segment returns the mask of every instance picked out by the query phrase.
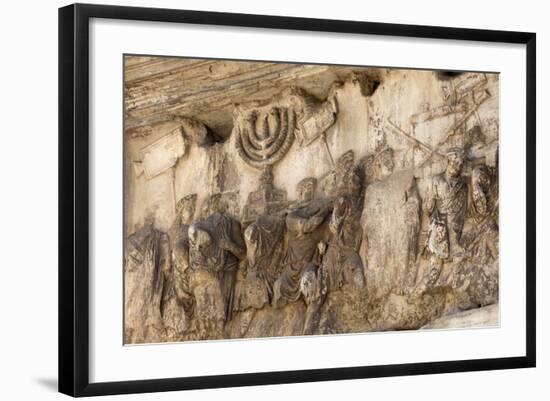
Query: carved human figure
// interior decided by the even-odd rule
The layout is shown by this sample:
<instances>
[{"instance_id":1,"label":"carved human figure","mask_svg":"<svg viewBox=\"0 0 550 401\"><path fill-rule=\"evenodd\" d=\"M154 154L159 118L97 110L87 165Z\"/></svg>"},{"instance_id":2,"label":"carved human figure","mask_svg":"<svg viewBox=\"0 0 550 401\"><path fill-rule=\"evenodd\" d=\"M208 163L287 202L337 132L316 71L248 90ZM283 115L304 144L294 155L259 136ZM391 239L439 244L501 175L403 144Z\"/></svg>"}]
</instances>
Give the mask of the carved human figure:
<instances>
[{"instance_id":1,"label":"carved human figure","mask_svg":"<svg viewBox=\"0 0 550 401\"><path fill-rule=\"evenodd\" d=\"M405 273L403 278L402 289L406 292L412 291L416 285L418 264L416 263L419 250L418 245L421 221L421 199L419 195L415 179L413 178L409 187L404 193L405 223L406 229L404 235L406 236L407 248L407 256L405 262Z\"/></svg>"},{"instance_id":2,"label":"carved human figure","mask_svg":"<svg viewBox=\"0 0 550 401\"><path fill-rule=\"evenodd\" d=\"M482 165L473 168L471 177L472 193L472 202L475 213L478 216L487 216L492 212L490 203L491 199L492 179L491 174L486 166Z\"/></svg>"},{"instance_id":3,"label":"carved human figure","mask_svg":"<svg viewBox=\"0 0 550 401\"><path fill-rule=\"evenodd\" d=\"M308 306L306 313L306 320L304 326L303 334L313 334L319 329L320 309L329 293L340 290L345 286L352 289L358 289L364 287L365 283L363 264L358 251L361 243L362 233L357 205L358 201L356 197L350 196L341 196L335 202L329 223L329 234L328 246L322 242L318 243L319 255L319 267L314 281L312 265L307 269L302 280L309 285L304 287L309 290L303 294Z\"/></svg>"},{"instance_id":4,"label":"carved human figure","mask_svg":"<svg viewBox=\"0 0 550 401\"><path fill-rule=\"evenodd\" d=\"M353 150L349 150L338 158L335 173L337 188L336 196L343 196L348 195L355 196L359 196L361 191L361 179L355 171L354 168L354 162L355 158Z\"/></svg>"},{"instance_id":5,"label":"carved human figure","mask_svg":"<svg viewBox=\"0 0 550 401\"><path fill-rule=\"evenodd\" d=\"M459 148L452 148L447 153L447 166L445 172L432 178L431 184L426 203L426 208L430 214L430 223L425 250L430 258L430 266L429 270L417 286L416 291L420 292L432 287L436 284L439 278L444 262L451 260L461 260L466 254L461 242L463 229L468 205L468 185L461 173L464 160L464 151Z\"/></svg>"},{"instance_id":6,"label":"carved human figure","mask_svg":"<svg viewBox=\"0 0 550 401\"><path fill-rule=\"evenodd\" d=\"M375 169L377 173L377 179L381 180L387 177L392 174L395 166L393 158L393 149L386 145L382 145L377 151L375 155Z\"/></svg>"},{"instance_id":7,"label":"carved human figure","mask_svg":"<svg viewBox=\"0 0 550 401\"><path fill-rule=\"evenodd\" d=\"M339 290L345 284L350 284L359 288L364 285L364 277L363 264L358 252L361 243L362 231L357 213L357 202L353 197L347 196L342 196L336 200L329 224L330 236L328 244L328 249L322 261L323 292L327 293L331 291Z\"/></svg>"},{"instance_id":8,"label":"carved human figure","mask_svg":"<svg viewBox=\"0 0 550 401\"><path fill-rule=\"evenodd\" d=\"M203 202L201 207L200 216L198 216L202 219L206 219L211 215L218 212L222 211L222 193L214 193L207 197Z\"/></svg>"},{"instance_id":9,"label":"carved human figure","mask_svg":"<svg viewBox=\"0 0 550 401\"><path fill-rule=\"evenodd\" d=\"M337 159L335 168L322 179L322 192L329 197L334 197L347 195L358 196L360 195L362 190L361 179L355 170L354 163L355 156L353 150L348 150Z\"/></svg>"},{"instance_id":10,"label":"carved human figure","mask_svg":"<svg viewBox=\"0 0 550 401\"><path fill-rule=\"evenodd\" d=\"M237 301L236 309L240 310L244 310L250 307L260 309L266 304L271 302L273 295L273 285L280 273L280 262L283 255L284 239L284 219L274 216L264 215L248 226L244 234L247 256L244 271L246 277L243 288L243 293L239 294Z\"/></svg>"},{"instance_id":11,"label":"carved human figure","mask_svg":"<svg viewBox=\"0 0 550 401\"><path fill-rule=\"evenodd\" d=\"M196 322L200 336L217 337L222 336L224 323L232 318L235 279L240 259L245 257L245 246L242 238L240 223L234 219L221 213L215 213L207 218L191 225L189 229L190 255L190 286L195 297L197 314Z\"/></svg>"},{"instance_id":12,"label":"carved human figure","mask_svg":"<svg viewBox=\"0 0 550 401\"><path fill-rule=\"evenodd\" d=\"M194 300L189 288L189 244L188 229L193 220L195 213L197 194L191 194L180 199L176 206L176 219L169 232L172 252L172 268L167 277L167 285L163 300L163 317L170 337L178 339L186 329L186 320L193 315Z\"/></svg>"},{"instance_id":13,"label":"carved human figure","mask_svg":"<svg viewBox=\"0 0 550 401\"><path fill-rule=\"evenodd\" d=\"M470 206L468 216L472 218L470 227L466 227L467 231L463 240L463 246L467 249L469 256L473 257L483 265L488 265L498 259L498 141L494 139L498 134L498 121L490 117L485 123L483 129L481 125L476 125L467 131L468 158L473 165L470 180ZM493 138L492 142L486 143L489 137Z\"/></svg>"},{"instance_id":14,"label":"carved human figure","mask_svg":"<svg viewBox=\"0 0 550 401\"><path fill-rule=\"evenodd\" d=\"M263 168L260 176L258 189L250 193L248 197L247 203L243 209L243 215L242 220L243 224L252 222L257 218L263 215L276 213L282 210L287 206L286 197L286 191L275 188L273 181L273 174L271 166Z\"/></svg>"},{"instance_id":15,"label":"carved human figure","mask_svg":"<svg viewBox=\"0 0 550 401\"><path fill-rule=\"evenodd\" d=\"M472 254L478 258L482 263L486 263L497 260L499 252L498 245L498 235L499 229L497 217L498 215L498 190L496 187L496 177L487 166L481 165L473 168L471 179L471 213L476 224L469 242L468 247Z\"/></svg>"},{"instance_id":16,"label":"carved human figure","mask_svg":"<svg viewBox=\"0 0 550 401\"><path fill-rule=\"evenodd\" d=\"M368 155L360 160L359 163L364 173L364 177L365 185L377 181L383 180L392 174L395 166L393 158L393 149L383 142L378 144L374 153Z\"/></svg>"},{"instance_id":17,"label":"carved human figure","mask_svg":"<svg viewBox=\"0 0 550 401\"><path fill-rule=\"evenodd\" d=\"M463 251L461 243L462 232L466 215L468 203L468 189L467 182L461 174L464 161L464 153L462 149L458 148L452 148L447 153L447 166L445 172L434 177L431 182L431 186L426 204L428 212L433 213L437 210L440 218L446 222L449 238L449 243L451 256L459 256Z\"/></svg>"},{"instance_id":18,"label":"carved human figure","mask_svg":"<svg viewBox=\"0 0 550 401\"><path fill-rule=\"evenodd\" d=\"M316 183L315 178L306 178L298 183L297 190L299 197L299 202L291 207L286 217L287 240L288 244L283 261L283 269L281 275L274 284L274 297L272 302L274 306L281 306L289 302L296 302L300 297L300 280L305 269L317 256L317 243L325 239L326 233L324 223L331 210L330 204L327 200L313 199Z\"/></svg>"},{"instance_id":19,"label":"carved human figure","mask_svg":"<svg viewBox=\"0 0 550 401\"><path fill-rule=\"evenodd\" d=\"M284 241L284 219L277 216L263 215L245 229L244 236L246 247L246 260L241 269L242 277L237 283L235 293L234 311L243 312L241 316L241 335L245 335L256 309L260 309L271 303L273 296L273 285L280 273L281 260L283 255Z\"/></svg>"},{"instance_id":20,"label":"carved human figure","mask_svg":"<svg viewBox=\"0 0 550 401\"><path fill-rule=\"evenodd\" d=\"M148 212L143 228L130 235L126 242L125 269L125 343L156 342L165 338L165 328L162 316L162 299L165 286L165 278L171 269L169 236L154 227L155 218L153 212Z\"/></svg>"}]
</instances>

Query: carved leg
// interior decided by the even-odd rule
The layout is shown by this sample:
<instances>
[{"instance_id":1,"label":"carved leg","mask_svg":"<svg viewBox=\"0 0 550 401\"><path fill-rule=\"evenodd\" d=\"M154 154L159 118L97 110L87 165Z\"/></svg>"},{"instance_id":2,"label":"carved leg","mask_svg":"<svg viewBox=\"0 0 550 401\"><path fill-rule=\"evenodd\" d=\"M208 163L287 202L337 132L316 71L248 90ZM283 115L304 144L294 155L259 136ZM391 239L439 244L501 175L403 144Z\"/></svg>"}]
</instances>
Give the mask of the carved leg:
<instances>
[{"instance_id":1,"label":"carved leg","mask_svg":"<svg viewBox=\"0 0 550 401\"><path fill-rule=\"evenodd\" d=\"M425 275L416 287L413 293L421 294L435 286L441 274L443 266L443 261L436 256L432 254L430 261L430 270Z\"/></svg>"},{"instance_id":2,"label":"carved leg","mask_svg":"<svg viewBox=\"0 0 550 401\"><path fill-rule=\"evenodd\" d=\"M249 308L241 313L240 316L239 328L240 330L240 337L243 338L245 337L249 329L251 323L256 313L256 309L252 308Z\"/></svg>"},{"instance_id":3,"label":"carved leg","mask_svg":"<svg viewBox=\"0 0 550 401\"><path fill-rule=\"evenodd\" d=\"M303 331L303 335L309 335L318 334L320 325L320 310L322 305L324 301L324 297L320 297L315 300L307 305L306 313Z\"/></svg>"}]
</instances>

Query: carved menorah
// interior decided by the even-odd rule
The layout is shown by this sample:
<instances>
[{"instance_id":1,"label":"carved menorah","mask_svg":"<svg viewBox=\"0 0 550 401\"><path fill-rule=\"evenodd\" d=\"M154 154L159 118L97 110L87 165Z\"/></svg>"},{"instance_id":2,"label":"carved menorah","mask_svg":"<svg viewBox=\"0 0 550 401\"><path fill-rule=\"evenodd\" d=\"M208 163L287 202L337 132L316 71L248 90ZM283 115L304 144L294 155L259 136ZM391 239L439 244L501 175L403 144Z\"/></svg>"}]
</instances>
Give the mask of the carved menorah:
<instances>
[{"instance_id":1,"label":"carved menorah","mask_svg":"<svg viewBox=\"0 0 550 401\"><path fill-rule=\"evenodd\" d=\"M264 109L248 111L237 118L236 131L236 148L241 158L247 163L253 167L258 168L264 168L272 165L281 159L288 151L292 145L295 137L296 119L296 114L291 108L279 107L272 107L269 109Z\"/></svg>"}]
</instances>

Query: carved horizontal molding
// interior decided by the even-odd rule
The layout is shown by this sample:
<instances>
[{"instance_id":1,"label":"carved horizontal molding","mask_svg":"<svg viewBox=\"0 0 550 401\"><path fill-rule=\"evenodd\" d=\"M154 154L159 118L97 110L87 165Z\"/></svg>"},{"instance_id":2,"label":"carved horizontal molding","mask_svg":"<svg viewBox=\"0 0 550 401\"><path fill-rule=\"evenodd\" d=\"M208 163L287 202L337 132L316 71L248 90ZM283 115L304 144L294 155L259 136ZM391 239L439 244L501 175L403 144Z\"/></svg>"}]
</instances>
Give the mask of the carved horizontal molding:
<instances>
[{"instance_id":1,"label":"carved horizontal molding","mask_svg":"<svg viewBox=\"0 0 550 401\"><path fill-rule=\"evenodd\" d=\"M126 81L125 106L126 114L125 127L127 131L168 120L174 115L197 118L215 131L226 137L231 133L233 105L237 103L244 103L254 100L268 99L280 92L282 88L298 84L302 88L313 95L322 99L327 96L330 86L336 81L340 81L349 77L351 71L366 71L366 68L334 67L318 65L285 64L264 62L232 63L216 60L170 59L145 57L125 66Z\"/></svg>"}]
</instances>

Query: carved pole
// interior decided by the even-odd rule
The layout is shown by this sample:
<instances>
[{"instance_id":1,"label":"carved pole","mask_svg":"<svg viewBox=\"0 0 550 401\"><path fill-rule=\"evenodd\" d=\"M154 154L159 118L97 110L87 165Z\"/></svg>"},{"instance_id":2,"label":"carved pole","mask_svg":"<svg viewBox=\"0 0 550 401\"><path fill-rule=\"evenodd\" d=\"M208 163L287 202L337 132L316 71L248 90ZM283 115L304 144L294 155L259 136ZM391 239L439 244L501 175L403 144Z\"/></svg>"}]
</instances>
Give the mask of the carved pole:
<instances>
[{"instance_id":1,"label":"carved pole","mask_svg":"<svg viewBox=\"0 0 550 401\"><path fill-rule=\"evenodd\" d=\"M391 128L396 132L402 135L406 138L413 142L424 150L430 153L436 153L440 155L440 156L444 156L437 150L435 150L419 140L411 136L405 132L395 124L388 118L388 122Z\"/></svg>"},{"instance_id":2,"label":"carved pole","mask_svg":"<svg viewBox=\"0 0 550 401\"><path fill-rule=\"evenodd\" d=\"M479 100L471 110L464 115L461 119L450 127L444 134L442 139L437 143L438 147L444 144L456 129L461 125L466 122L471 115L475 113L481 104L490 97L487 92L484 92L484 96Z\"/></svg>"},{"instance_id":3,"label":"carved pole","mask_svg":"<svg viewBox=\"0 0 550 401\"><path fill-rule=\"evenodd\" d=\"M172 196L174 212L177 219L177 200L175 183L176 179L176 168L177 162L171 167L172 175L171 173L172 189Z\"/></svg>"},{"instance_id":4,"label":"carved pole","mask_svg":"<svg viewBox=\"0 0 550 401\"><path fill-rule=\"evenodd\" d=\"M321 134L321 138L324 145L326 151L328 155L331 162L332 168L335 168L335 163L332 155L330 151L326 137L326 132L324 132Z\"/></svg>"}]
</instances>

